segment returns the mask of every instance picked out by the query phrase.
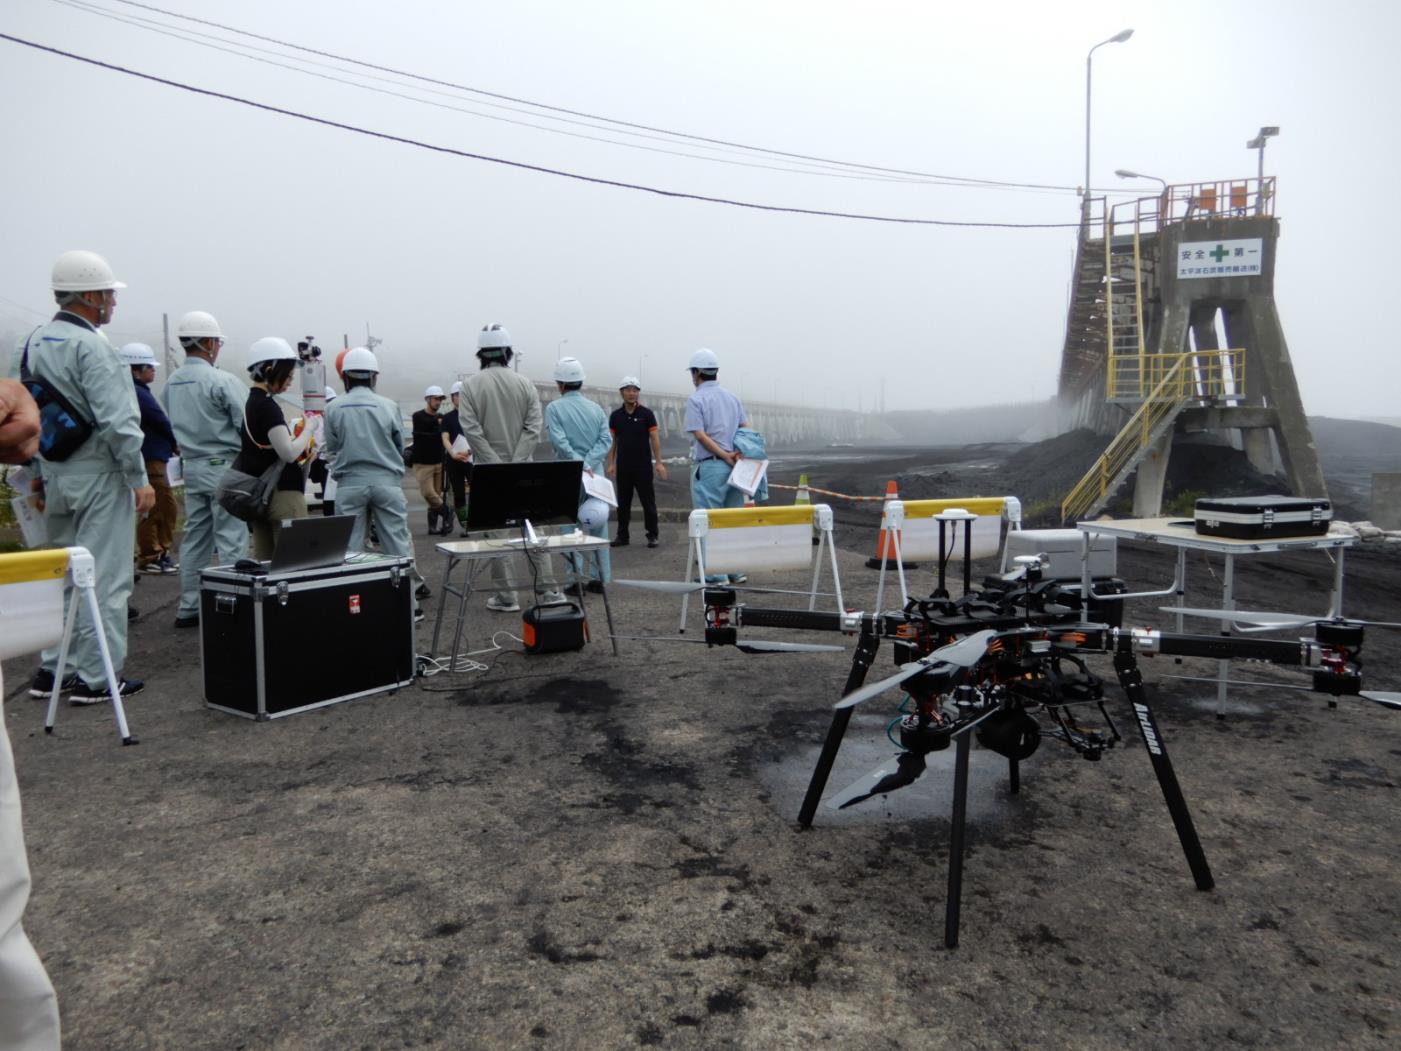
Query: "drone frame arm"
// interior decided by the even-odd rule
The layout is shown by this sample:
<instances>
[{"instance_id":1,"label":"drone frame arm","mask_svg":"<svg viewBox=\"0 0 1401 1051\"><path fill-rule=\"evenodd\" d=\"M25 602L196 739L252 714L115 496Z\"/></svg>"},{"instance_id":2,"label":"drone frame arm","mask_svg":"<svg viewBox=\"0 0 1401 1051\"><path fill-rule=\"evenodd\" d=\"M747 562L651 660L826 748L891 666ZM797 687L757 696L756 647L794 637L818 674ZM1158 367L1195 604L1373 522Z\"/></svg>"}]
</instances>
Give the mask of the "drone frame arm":
<instances>
[{"instance_id":1,"label":"drone frame arm","mask_svg":"<svg viewBox=\"0 0 1401 1051\"><path fill-rule=\"evenodd\" d=\"M810 828L854 708L834 709L833 718L798 815L798 824L803 828ZM879 638L870 624L863 624L843 693L843 697L861 687L878 650Z\"/></svg>"}]
</instances>

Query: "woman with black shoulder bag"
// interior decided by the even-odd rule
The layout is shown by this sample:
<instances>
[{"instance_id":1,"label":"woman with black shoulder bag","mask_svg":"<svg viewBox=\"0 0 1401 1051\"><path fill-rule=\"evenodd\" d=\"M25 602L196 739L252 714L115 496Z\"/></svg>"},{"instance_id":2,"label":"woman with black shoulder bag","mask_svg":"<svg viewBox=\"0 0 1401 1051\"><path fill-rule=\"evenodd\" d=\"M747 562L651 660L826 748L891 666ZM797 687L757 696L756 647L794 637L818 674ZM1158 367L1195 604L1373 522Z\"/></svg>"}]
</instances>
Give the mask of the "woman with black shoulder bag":
<instances>
[{"instance_id":1,"label":"woman with black shoulder bag","mask_svg":"<svg viewBox=\"0 0 1401 1051\"><path fill-rule=\"evenodd\" d=\"M288 342L278 337L265 337L256 341L250 349L248 369L253 382L245 408L240 451L232 466L234 470L256 477L271 469L279 461L284 464L265 514L251 522L254 558L265 562L272 558L282 520L306 517L305 480L299 461L312 445L312 429L306 428L294 438L275 396L289 389L298 364L297 355Z\"/></svg>"}]
</instances>

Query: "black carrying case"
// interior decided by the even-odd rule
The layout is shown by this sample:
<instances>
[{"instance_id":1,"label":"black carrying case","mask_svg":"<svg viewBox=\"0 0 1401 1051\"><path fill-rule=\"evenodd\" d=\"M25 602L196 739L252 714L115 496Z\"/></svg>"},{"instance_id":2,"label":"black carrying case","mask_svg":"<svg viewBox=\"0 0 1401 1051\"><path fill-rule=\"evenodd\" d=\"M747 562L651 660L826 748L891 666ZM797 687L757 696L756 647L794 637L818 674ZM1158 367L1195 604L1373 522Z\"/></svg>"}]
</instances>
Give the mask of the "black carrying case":
<instances>
[{"instance_id":1,"label":"black carrying case","mask_svg":"<svg viewBox=\"0 0 1401 1051\"><path fill-rule=\"evenodd\" d=\"M1210 499L1197 499L1195 506L1195 527L1197 534L1242 539L1264 539L1323 535L1327 533L1332 519L1331 503L1326 499L1275 495Z\"/></svg>"},{"instance_id":2,"label":"black carrying case","mask_svg":"<svg viewBox=\"0 0 1401 1051\"><path fill-rule=\"evenodd\" d=\"M383 557L334 567L275 574L248 574L223 566L201 572L200 634L205 703L211 707L259 722L413 684L415 670L413 577L409 558Z\"/></svg>"}]
</instances>

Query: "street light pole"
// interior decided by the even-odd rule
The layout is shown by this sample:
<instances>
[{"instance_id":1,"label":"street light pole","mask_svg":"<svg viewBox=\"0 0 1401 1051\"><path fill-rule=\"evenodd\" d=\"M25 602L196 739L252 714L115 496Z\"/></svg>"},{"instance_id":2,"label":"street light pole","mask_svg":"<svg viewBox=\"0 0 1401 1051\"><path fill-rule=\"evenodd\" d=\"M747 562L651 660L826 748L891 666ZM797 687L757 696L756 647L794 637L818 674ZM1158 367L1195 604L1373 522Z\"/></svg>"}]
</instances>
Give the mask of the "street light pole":
<instances>
[{"instance_id":1,"label":"street light pole","mask_svg":"<svg viewBox=\"0 0 1401 1051\"><path fill-rule=\"evenodd\" d=\"M1260 128L1258 135L1247 143L1247 148L1256 149L1258 153L1257 201L1256 214L1262 214L1264 205L1264 171L1263 162L1265 147L1268 139L1277 136L1280 130L1278 126L1265 126Z\"/></svg>"},{"instance_id":2,"label":"street light pole","mask_svg":"<svg viewBox=\"0 0 1401 1051\"><path fill-rule=\"evenodd\" d=\"M557 362L562 358L562 347L570 341L566 338L558 342L557 347Z\"/></svg>"},{"instance_id":3,"label":"street light pole","mask_svg":"<svg viewBox=\"0 0 1401 1051\"><path fill-rule=\"evenodd\" d=\"M1159 177L1130 170L1124 169L1116 169L1114 174L1121 179L1147 179L1159 182L1165 194L1168 185L1165 180Z\"/></svg>"},{"instance_id":4,"label":"street light pole","mask_svg":"<svg viewBox=\"0 0 1401 1051\"><path fill-rule=\"evenodd\" d=\"M1091 141L1092 57L1096 49L1111 43L1118 43L1126 41L1132 36L1134 31L1130 28L1122 31L1092 47L1087 54L1086 69L1085 157L1085 176L1083 190L1082 212L1087 225L1089 216L1091 157Z\"/></svg>"}]
</instances>

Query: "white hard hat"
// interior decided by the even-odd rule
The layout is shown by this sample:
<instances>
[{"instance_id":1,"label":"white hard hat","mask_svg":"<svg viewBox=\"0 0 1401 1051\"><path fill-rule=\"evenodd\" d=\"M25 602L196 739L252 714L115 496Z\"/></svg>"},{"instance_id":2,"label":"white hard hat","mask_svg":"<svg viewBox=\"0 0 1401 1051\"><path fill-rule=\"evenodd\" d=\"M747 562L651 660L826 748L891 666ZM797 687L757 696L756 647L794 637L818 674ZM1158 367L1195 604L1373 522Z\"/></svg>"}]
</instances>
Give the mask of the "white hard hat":
<instances>
[{"instance_id":1,"label":"white hard hat","mask_svg":"<svg viewBox=\"0 0 1401 1051\"><path fill-rule=\"evenodd\" d=\"M690 357L687 369L717 370L719 366L718 358L712 350L702 348L695 351Z\"/></svg>"},{"instance_id":2,"label":"white hard hat","mask_svg":"<svg viewBox=\"0 0 1401 1051\"><path fill-rule=\"evenodd\" d=\"M248 356L248 368L250 369L263 362L282 360L299 360L296 353L288 342L280 337L263 337L254 342L250 348Z\"/></svg>"},{"instance_id":3,"label":"white hard hat","mask_svg":"<svg viewBox=\"0 0 1401 1051\"><path fill-rule=\"evenodd\" d=\"M609 516L609 505L598 497L589 497L579 506L578 517L579 524L589 529L595 529L607 523Z\"/></svg>"},{"instance_id":4,"label":"white hard hat","mask_svg":"<svg viewBox=\"0 0 1401 1051\"><path fill-rule=\"evenodd\" d=\"M355 347L347 352L341 362L340 366L342 374L353 372L366 372L379 374L380 368L376 355L366 347Z\"/></svg>"},{"instance_id":5,"label":"white hard hat","mask_svg":"<svg viewBox=\"0 0 1401 1051\"><path fill-rule=\"evenodd\" d=\"M435 384L427 387L424 392L423 397L426 399L432 397L446 397L442 387Z\"/></svg>"},{"instance_id":6,"label":"white hard hat","mask_svg":"<svg viewBox=\"0 0 1401 1051\"><path fill-rule=\"evenodd\" d=\"M582 365L575 357L565 357L558 360L554 370L553 377L557 382L566 383L582 383L585 379L585 373Z\"/></svg>"},{"instance_id":7,"label":"white hard hat","mask_svg":"<svg viewBox=\"0 0 1401 1051\"><path fill-rule=\"evenodd\" d=\"M51 284L54 292L74 292L122 289L127 287L125 283L116 280L109 264L103 257L94 252L83 250L67 251L57 259L53 266Z\"/></svg>"},{"instance_id":8,"label":"white hard hat","mask_svg":"<svg viewBox=\"0 0 1401 1051\"><path fill-rule=\"evenodd\" d=\"M329 403L330 401L335 400L338 396L334 389L327 385L324 390L324 400Z\"/></svg>"},{"instance_id":9,"label":"white hard hat","mask_svg":"<svg viewBox=\"0 0 1401 1051\"><path fill-rule=\"evenodd\" d=\"M186 339L218 338L222 340L224 336L217 320L207 312L195 310L188 312L181 317L176 327L176 334L179 339Z\"/></svg>"},{"instance_id":10,"label":"white hard hat","mask_svg":"<svg viewBox=\"0 0 1401 1051\"><path fill-rule=\"evenodd\" d=\"M449 392L450 395L460 394L463 388L463 384L462 381L458 380L451 385Z\"/></svg>"},{"instance_id":11,"label":"white hard hat","mask_svg":"<svg viewBox=\"0 0 1401 1051\"><path fill-rule=\"evenodd\" d=\"M632 376L624 376L619 385L620 390L630 387L641 389L640 379Z\"/></svg>"},{"instance_id":12,"label":"white hard hat","mask_svg":"<svg viewBox=\"0 0 1401 1051\"><path fill-rule=\"evenodd\" d=\"M147 366L158 367L159 363L153 350L148 344L137 342L133 342L124 345L119 349L119 356L127 366Z\"/></svg>"},{"instance_id":13,"label":"white hard hat","mask_svg":"<svg viewBox=\"0 0 1401 1051\"><path fill-rule=\"evenodd\" d=\"M507 349L512 348L511 334L500 324L490 324L483 327L478 337L478 350Z\"/></svg>"}]
</instances>

